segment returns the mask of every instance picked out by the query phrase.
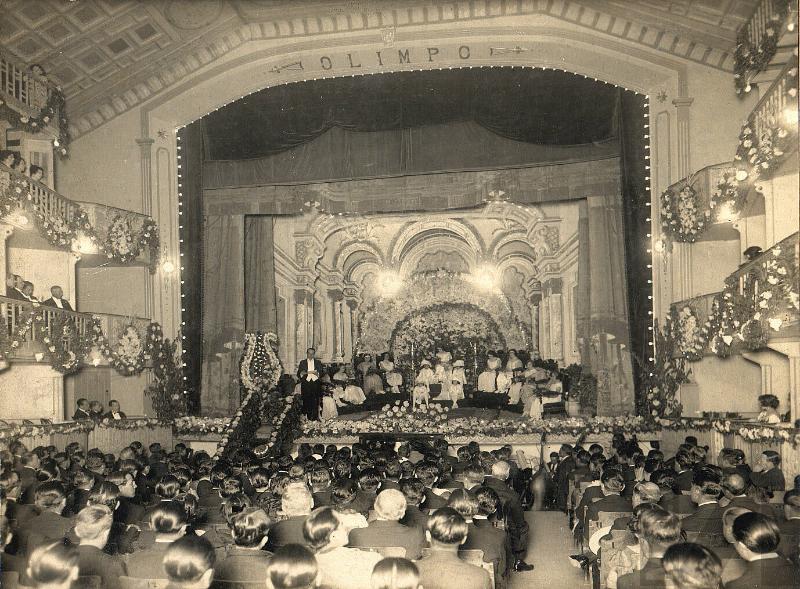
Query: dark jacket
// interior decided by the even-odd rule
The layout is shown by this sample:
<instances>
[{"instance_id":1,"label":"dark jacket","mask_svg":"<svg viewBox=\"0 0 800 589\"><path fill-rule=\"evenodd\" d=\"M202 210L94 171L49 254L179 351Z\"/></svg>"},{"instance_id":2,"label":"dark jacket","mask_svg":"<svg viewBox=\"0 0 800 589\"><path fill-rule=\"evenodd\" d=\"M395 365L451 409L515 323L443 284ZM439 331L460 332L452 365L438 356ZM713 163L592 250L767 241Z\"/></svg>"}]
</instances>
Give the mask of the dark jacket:
<instances>
[{"instance_id":1,"label":"dark jacket","mask_svg":"<svg viewBox=\"0 0 800 589\"><path fill-rule=\"evenodd\" d=\"M784 491L786 486L784 475L780 468L775 467L765 472L753 472L751 475L751 479L754 485L770 491Z\"/></svg>"},{"instance_id":2,"label":"dark jacket","mask_svg":"<svg viewBox=\"0 0 800 589\"><path fill-rule=\"evenodd\" d=\"M113 414L110 410L102 415L102 419L105 419L114 420ZM121 411L118 412L118 413L121 419L126 419L127 417L125 413Z\"/></svg>"},{"instance_id":3,"label":"dark jacket","mask_svg":"<svg viewBox=\"0 0 800 589\"><path fill-rule=\"evenodd\" d=\"M781 557L761 560L746 563L745 573L737 579L726 584L726 589L761 589L765 588L776 589L789 589L797 587L798 570L788 561Z\"/></svg>"},{"instance_id":4,"label":"dark jacket","mask_svg":"<svg viewBox=\"0 0 800 589\"><path fill-rule=\"evenodd\" d=\"M717 502L700 505L695 512L682 520L682 530L688 534L693 533L698 533L702 535L698 542L713 548L715 542L724 544L722 515L724 510Z\"/></svg>"},{"instance_id":5,"label":"dark jacket","mask_svg":"<svg viewBox=\"0 0 800 589\"><path fill-rule=\"evenodd\" d=\"M73 311L74 310L68 300L61 298L62 309L69 311ZM57 307L57 306L53 297L51 297L41 302L41 304L46 306Z\"/></svg>"},{"instance_id":6,"label":"dark jacket","mask_svg":"<svg viewBox=\"0 0 800 589\"><path fill-rule=\"evenodd\" d=\"M428 514L415 505L407 505L405 515L399 522L410 527L416 527L422 529L423 531L427 529Z\"/></svg>"},{"instance_id":7,"label":"dark jacket","mask_svg":"<svg viewBox=\"0 0 800 589\"><path fill-rule=\"evenodd\" d=\"M467 541L462 545L462 549L481 549L484 554L484 562L490 562L494 564L496 576L501 576L506 573L513 558L508 537L504 530L499 529L486 519L475 519L469 526Z\"/></svg>"},{"instance_id":8,"label":"dark jacket","mask_svg":"<svg viewBox=\"0 0 800 589\"><path fill-rule=\"evenodd\" d=\"M432 550L429 554L415 563L420 573L420 582L427 589L451 589L455 587L459 589L492 589L491 580L488 572L479 567L460 560L456 554L439 550Z\"/></svg>"},{"instance_id":9,"label":"dark jacket","mask_svg":"<svg viewBox=\"0 0 800 589\"><path fill-rule=\"evenodd\" d=\"M80 576L99 576L102 580L102 585L104 589L118 589L120 586L118 577L126 575L125 567L122 561L117 557L106 554L101 550L92 546L78 546L79 560L79 572Z\"/></svg>"},{"instance_id":10,"label":"dark jacket","mask_svg":"<svg viewBox=\"0 0 800 589\"><path fill-rule=\"evenodd\" d=\"M663 496L659 502L659 505L672 513L680 515L694 513L697 509L696 504L691 500L690 496L681 494L676 494L669 492Z\"/></svg>"},{"instance_id":11,"label":"dark jacket","mask_svg":"<svg viewBox=\"0 0 800 589\"><path fill-rule=\"evenodd\" d=\"M303 532L303 528L307 515L301 515L299 516L294 516L276 523L270 530L268 544L271 549L276 549L287 544L307 544Z\"/></svg>"},{"instance_id":12,"label":"dark jacket","mask_svg":"<svg viewBox=\"0 0 800 589\"><path fill-rule=\"evenodd\" d=\"M619 577L617 581L617 589L660 589L666 587L665 574L661 564L661 559L655 558L649 558L642 569Z\"/></svg>"},{"instance_id":13,"label":"dark jacket","mask_svg":"<svg viewBox=\"0 0 800 589\"><path fill-rule=\"evenodd\" d=\"M406 557L411 560L416 560L421 556L422 548L425 543L425 536L422 528L408 527L395 521L374 520L365 528L357 528L350 531L349 536L349 546L354 547L378 547L397 546L406 548Z\"/></svg>"},{"instance_id":14,"label":"dark jacket","mask_svg":"<svg viewBox=\"0 0 800 589\"><path fill-rule=\"evenodd\" d=\"M224 558L214 566L214 580L244 583L263 583L268 577L267 568L273 554L269 551L241 548L233 545L227 547Z\"/></svg>"},{"instance_id":15,"label":"dark jacket","mask_svg":"<svg viewBox=\"0 0 800 589\"><path fill-rule=\"evenodd\" d=\"M87 420L93 419L88 411L78 408L75 412L72 418L74 421Z\"/></svg>"}]
</instances>

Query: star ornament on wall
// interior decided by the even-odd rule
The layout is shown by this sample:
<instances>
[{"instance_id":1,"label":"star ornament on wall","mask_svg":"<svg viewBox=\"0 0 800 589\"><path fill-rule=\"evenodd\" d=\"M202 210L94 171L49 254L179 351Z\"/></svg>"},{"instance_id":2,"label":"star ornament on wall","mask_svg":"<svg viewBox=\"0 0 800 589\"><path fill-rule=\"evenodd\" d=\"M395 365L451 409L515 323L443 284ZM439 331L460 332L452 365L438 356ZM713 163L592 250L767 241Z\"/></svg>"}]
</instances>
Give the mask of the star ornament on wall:
<instances>
[{"instance_id":1,"label":"star ornament on wall","mask_svg":"<svg viewBox=\"0 0 800 589\"><path fill-rule=\"evenodd\" d=\"M666 90L663 89L658 92L656 97L659 102L663 103L667 100L668 96Z\"/></svg>"},{"instance_id":2,"label":"star ornament on wall","mask_svg":"<svg viewBox=\"0 0 800 589\"><path fill-rule=\"evenodd\" d=\"M169 135L168 131L164 129L160 129L157 131L157 135L159 139L167 139Z\"/></svg>"}]
</instances>

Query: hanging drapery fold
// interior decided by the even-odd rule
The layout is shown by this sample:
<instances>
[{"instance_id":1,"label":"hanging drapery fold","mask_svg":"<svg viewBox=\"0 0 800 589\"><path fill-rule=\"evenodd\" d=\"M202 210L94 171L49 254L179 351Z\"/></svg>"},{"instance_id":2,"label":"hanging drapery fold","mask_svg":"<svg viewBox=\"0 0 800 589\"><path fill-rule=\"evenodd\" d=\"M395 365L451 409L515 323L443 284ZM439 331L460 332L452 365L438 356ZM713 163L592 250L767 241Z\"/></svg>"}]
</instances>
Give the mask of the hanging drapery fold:
<instances>
[{"instance_id":1,"label":"hanging drapery fold","mask_svg":"<svg viewBox=\"0 0 800 589\"><path fill-rule=\"evenodd\" d=\"M274 221L272 216L246 216L244 220L244 271L245 327L248 332L260 331L277 333L274 252Z\"/></svg>"}]
</instances>

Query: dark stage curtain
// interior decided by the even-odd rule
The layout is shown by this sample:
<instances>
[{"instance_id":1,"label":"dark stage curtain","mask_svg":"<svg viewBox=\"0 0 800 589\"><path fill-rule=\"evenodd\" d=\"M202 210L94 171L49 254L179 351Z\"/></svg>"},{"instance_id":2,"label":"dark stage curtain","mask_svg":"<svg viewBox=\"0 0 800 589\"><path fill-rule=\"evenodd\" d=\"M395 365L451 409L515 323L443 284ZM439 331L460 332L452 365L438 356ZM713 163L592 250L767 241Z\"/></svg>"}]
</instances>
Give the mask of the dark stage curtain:
<instances>
[{"instance_id":1,"label":"dark stage curtain","mask_svg":"<svg viewBox=\"0 0 800 589\"><path fill-rule=\"evenodd\" d=\"M250 159L273 155L313 140L334 127L360 132L371 132L415 128L461 121L471 121L506 139L540 145L577 145L607 140L615 135L616 88L562 72L522 69L499 68L441 71L422 71L322 80L311 83L284 85L265 89L210 114L204 119L209 140L209 160Z\"/></svg>"},{"instance_id":2,"label":"dark stage curtain","mask_svg":"<svg viewBox=\"0 0 800 589\"><path fill-rule=\"evenodd\" d=\"M204 156L202 126L202 122L198 121L185 127L178 132L178 140L182 150L182 188L183 210L182 223L183 227L180 231L184 255L181 263L184 268L181 274L182 309L182 329L185 370L187 388L191 391L192 409L199 410L202 360L202 319L203 235L202 176Z\"/></svg>"},{"instance_id":3,"label":"dark stage curtain","mask_svg":"<svg viewBox=\"0 0 800 589\"><path fill-rule=\"evenodd\" d=\"M245 328L247 332L261 331L277 333L277 317L274 266L274 231L273 216L245 216L244 258L244 268Z\"/></svg>"},{"instance_id":4,"label":"dark stage curtain","mask_svg":"<svg viewBox=\"0 0 800 589\"><path fill-rule=\"evenodd\" d=\"M650 240L647 236L651 225L646 220L651 210L647 204L651 197L646 190L648 171L645 167L650 162L644 158L650 152L646 150L644 106L647 97L627 92L621 92L621 102L619 124L621 155L620 159L624 213L627 290L632 352L637 359L645 361L650 357L649 343L652 339L648 329L652 322L648 312L653 307L648 297L652 291L652 285L647 284L652 272L647 267L652 257L647 252ZM640 370L634 370L635 390L640 391Z\"/></svg>"}]
</instances>

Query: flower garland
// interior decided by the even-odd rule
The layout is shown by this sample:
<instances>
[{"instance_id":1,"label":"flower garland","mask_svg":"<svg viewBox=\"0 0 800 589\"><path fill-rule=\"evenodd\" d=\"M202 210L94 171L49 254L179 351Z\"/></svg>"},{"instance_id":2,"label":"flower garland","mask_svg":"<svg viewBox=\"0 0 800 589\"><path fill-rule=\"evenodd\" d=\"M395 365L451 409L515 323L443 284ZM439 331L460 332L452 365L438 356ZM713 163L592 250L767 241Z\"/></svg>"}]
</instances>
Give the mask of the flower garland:
<instances>
[{"instance_id":1,"label":"flower garland","mask_svg":"<svg viewBox=\"0 0 800 589\"><path fill-rule=\"evenodd\" d=\"M44 424L40 425L26 424L22 424L4 425L0 426L0 440L7 442L21 438L45 436L56 434L61 435L79 433L87 433L91 431L95 428L95 423L91 421L78 421L55 424Z\"/></svg>"},{"instance_id":2,"label":"flower garland","mask_svg":"<svg viewBox=\"0 0 800 589\"><path fill-rule=\"evenodd\" d=\"M175 433L179 435L198 435L221 434L226 431L231 421L231 418L221 418L187 416L175 418L174 422Z\"/></svg>"},{"instance_id":3,"label":"flower garland","mask_svg":"<svg viewBox=\"0 0 800 589\"><path fill-rule=\"evenodd\" d=\"M637 397L638 413L645 415L652 419L681 416L682 406L677 399L677 393L681 384L687 382L689 374L685 358L675 353L680 337L676 324L676 317L672 313L667 318L662 329L656 324L654 330L654 345L653 356L646 362L634 355L641 373L640 381L645 394Z\"/></svg>"},{"instance_id":4,"label":"flower garland","mask_svg":"<svg viewBox=\"0 0 800 589\"><path fill-rule=\"evenodd\" d=\"M768 25L765 29L758 45L753 45L749 39L747 25L741 28L737 36L737 43L734 55L734 78L736 93L740 95L749 89L749 82L747 78L747 72L758 72L764 70L777 51L778 41L787 23L787 19L791 12L792 1L788 0L772 0L773 13Z\"/></svg>"},{"instance_id":5,"label":"flower garland","mask_svg":"<svg viewBox=\"0 0 800 589\"><path fill-rule=\"evenodd\" d=\"M0 183L0 217L7 215L19 207L30 209L41 234L53 245L62 249L74 249L76 240L82 237L88 238L105 258L124 264L132 264L144 250L148 249L151 274L157 269L159 257L160 238L157 224L149 217L144 218L139 229L134 230L130 216L117 215L112 219L104 237L92 223L87 212L77 204L71 208L72 216L68 217L59 210L52 212L35 205L32 190L32 181L27 177L12 170L0 169L0 174L9 174L9 181Z\"/></svg>"},{"instance_id":6,"label":"flower garland","mask_svg":"<svg viewBox=\"0 0 800 589\"><path fill-rule=\"evenodd\" d=\"M53 147L62 158L67 156L67 148L70 142L69 125L66 115L65 100L61 87L49 88L49 95L45 104L37 116L32 116L18 113L0 98L0 118L10 123L12 127L33 134L38 134L57 121L58 125L58 138L53 141Z\"/></svg>"},{"instance_id":7,"label":"flower garland","mask_svg":"<svg viewBox=\"0 0 800 589\"><path fill-rule=\"evenodd\" d=\"M690 361L697 361L701 359L706 346L707 341L703 336L700 328L698 324L698 317L696 312L690 305L686 305L679 309L674 308L670 311L673 315L673 323L677 329L680 337L677 340L678 348L685 358Z\"/></svg>"},{"instance_id":8,"label":"flower garland","mask_svg":"<svg viewBox=\"0 0 800 589\"><path fill-rule=\"evenodd\" d=\"M300 431L298 424L300 423L301 404L299 395L292 394L281 397L279 391L274 391L274 397L270 395L270 405L273 409L274 413L269 422L272 428L267 442L254 448L255 455L262 459L277 455L287 443L291 442L299 435Z\"/></svg>"}]
</instances>

